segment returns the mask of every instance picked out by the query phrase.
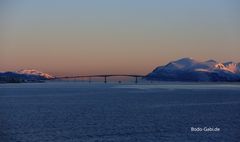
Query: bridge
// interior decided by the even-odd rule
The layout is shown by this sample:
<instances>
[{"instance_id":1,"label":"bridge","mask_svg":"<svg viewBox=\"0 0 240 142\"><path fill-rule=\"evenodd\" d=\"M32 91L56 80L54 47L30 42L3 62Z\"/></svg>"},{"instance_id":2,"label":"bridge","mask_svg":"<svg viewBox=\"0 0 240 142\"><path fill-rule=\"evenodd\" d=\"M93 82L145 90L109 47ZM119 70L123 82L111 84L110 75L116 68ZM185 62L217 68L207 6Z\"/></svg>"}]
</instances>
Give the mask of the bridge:
<instances>
[{"instance_id":1,"label":"bridge","mask_svg":"<svg viewBox=\"0 0 240 142\"><path fill-rule=\"evenodd\" d=\"M137 85L138 81L138 78L142 78L146 76L142 75L128 74L102 74L100 75L85 75L71 76L67 76L57 77L53 78L53 80L62 79L70 79L85 78L89 78L89 82L91 82L91 79L93 78L97 78L101 77L99 78L104 78L104 83L107 83L107 78L110 77L131 77L135 78L135 82Z\"/></svg>"}]
</instances>

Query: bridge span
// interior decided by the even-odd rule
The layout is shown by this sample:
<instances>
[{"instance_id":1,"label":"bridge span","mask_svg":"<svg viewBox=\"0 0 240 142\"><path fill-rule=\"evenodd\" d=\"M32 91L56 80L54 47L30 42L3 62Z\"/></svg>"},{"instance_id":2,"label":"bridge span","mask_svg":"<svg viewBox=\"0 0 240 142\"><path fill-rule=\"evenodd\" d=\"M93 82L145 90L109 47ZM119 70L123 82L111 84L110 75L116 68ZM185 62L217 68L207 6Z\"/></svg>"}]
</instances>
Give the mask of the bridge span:
<instances>
[{"instance_id":1,"label":"bridge span","mask_svg":"<svg viewBox=\"0 0 240 142\"><path fill-rule=\"evenodd\" d=\"M91 82L91 79L94 78L104 78L104 83L107 83L107 78L110 77L131 77L135 78L135 82L137 85L138 81L138 78L142 78L146 76L142 75L128 74L127 74L102 74L98 75L83 75L71 76L67 76L57 77L53 78L53 80L64 79L69 79L84 78L89 78L89 82Z\"/></svg>"}]
</instances>

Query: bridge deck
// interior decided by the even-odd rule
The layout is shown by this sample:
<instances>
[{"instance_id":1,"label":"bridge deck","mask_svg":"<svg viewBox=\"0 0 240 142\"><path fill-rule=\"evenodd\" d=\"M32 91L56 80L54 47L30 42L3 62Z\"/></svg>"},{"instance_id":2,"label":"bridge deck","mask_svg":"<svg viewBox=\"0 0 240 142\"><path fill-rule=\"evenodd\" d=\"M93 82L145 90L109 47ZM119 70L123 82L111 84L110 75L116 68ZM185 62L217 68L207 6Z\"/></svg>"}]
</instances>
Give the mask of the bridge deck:
<instances>
[{"instance_id":1,"label":"bridge deck","mask_svg":"<svg viewBox=\"0 0 240 142\"><path fill-rule=\"evenodd\" d=\"M57 77L54 79L69 79L74 78L72 79L76 78L80 78L93 77L125 77L123 76L128 77L146 77L144 75L140 75L128 74L107 74L105 75L85 75L71 76L67 76Z\"/></svg>"},{"instance_id":2,"label":"bridge deck","mask_svg":"<svg viewBox=\"0 0 240 142\"><path fill-rule=\"evenodd\" d=\"M53 78L53 80L60 79L67 79L82 78L89 78L89 82L91 82L91 78L96 77L100 77L104 78L104 82L107 83L107 77L133 77L135 78L135 82L137 85L138 81L138 78L142 77L142 78L146 76L142 75L128 74L127 74L104 74L100 75L86 75L70 76L65 76Z\"/></svg>"}]
</instances>

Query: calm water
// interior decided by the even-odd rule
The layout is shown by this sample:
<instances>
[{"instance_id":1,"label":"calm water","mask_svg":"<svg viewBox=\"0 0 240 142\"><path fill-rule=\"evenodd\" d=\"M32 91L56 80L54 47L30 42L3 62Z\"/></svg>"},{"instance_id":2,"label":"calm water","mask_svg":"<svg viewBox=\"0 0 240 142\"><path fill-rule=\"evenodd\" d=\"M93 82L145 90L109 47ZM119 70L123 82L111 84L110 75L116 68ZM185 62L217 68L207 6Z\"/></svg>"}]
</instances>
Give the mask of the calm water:
<instances>
[{"instance_id":1,"label":"calm water","mask_svg":"<svg viewBox=\"0 0 240 142\"><path fill-rule=\"evenodd\" d=\"M84 83L78 82L51 82L47 83L17 84L0 84L0 142L50 142L54 141L61 142L154 142L162 141L179 142L211 141L226 142L239 142L240 138L240 84L227 84L169 83L149 84L145 85L123 84ZM212 132L191 132L191 127L200 128L208 127L221 129L220 131Z\"/></svg>"}]
</instances>

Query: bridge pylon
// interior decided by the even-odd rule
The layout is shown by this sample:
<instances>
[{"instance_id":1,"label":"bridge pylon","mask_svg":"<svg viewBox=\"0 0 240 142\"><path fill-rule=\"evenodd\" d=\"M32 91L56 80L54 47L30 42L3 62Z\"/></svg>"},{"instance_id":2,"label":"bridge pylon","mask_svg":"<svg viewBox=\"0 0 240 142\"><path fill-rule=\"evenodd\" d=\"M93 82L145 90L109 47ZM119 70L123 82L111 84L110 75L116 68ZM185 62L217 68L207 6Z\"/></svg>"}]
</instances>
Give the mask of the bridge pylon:
<instances>
[{"instance_id":1,"label":"bridge pylon","mask_svg":"<svg viewBox=\"0 0 240 142\"><path fill-rule=\"evenodd\" d=\"M107 83L107 76L104 76L104 83Z\"/></svg>"},{"instance_id":2,"label":"bridge pylon","mask_svg":"<svg viewBox=\"0 0 240 142\"><path fill-rule=\"evenodd\" d=\"M138 84L138 76L135 76L135 84Z\"/></svg>"}]
</instances>

